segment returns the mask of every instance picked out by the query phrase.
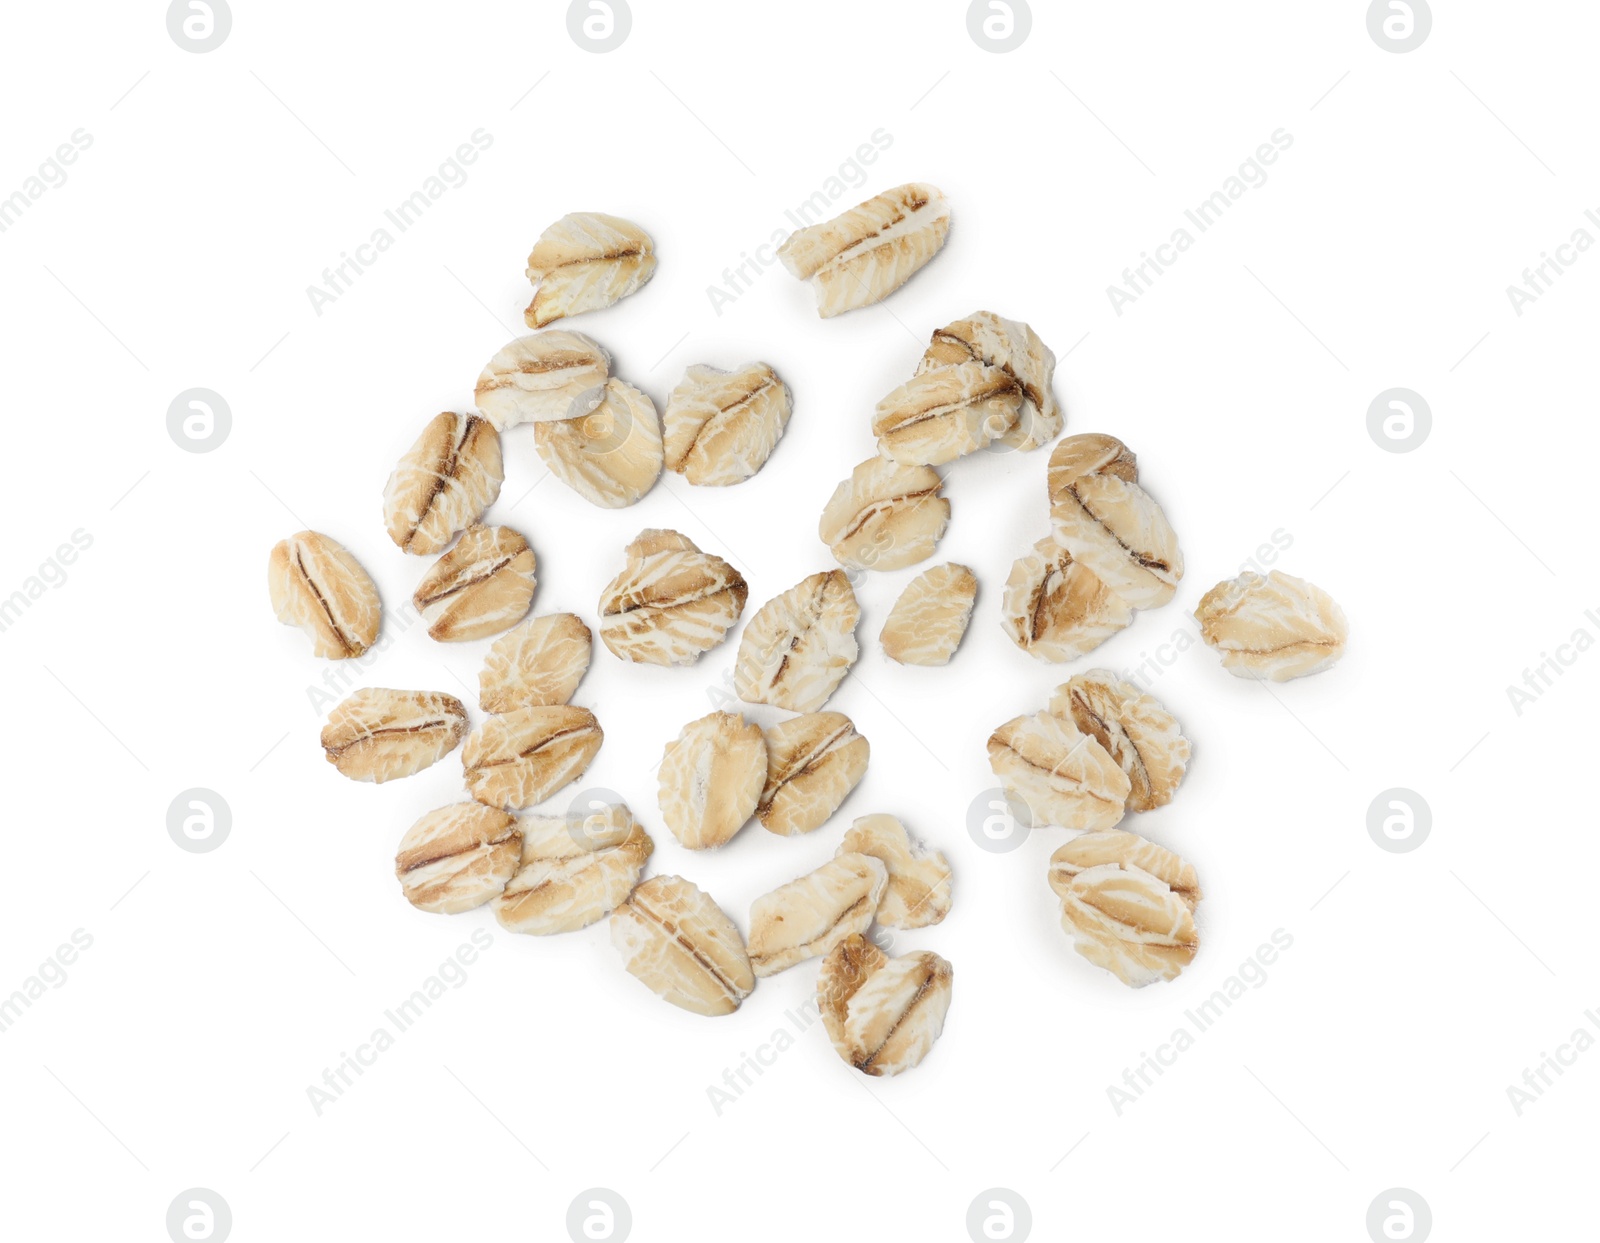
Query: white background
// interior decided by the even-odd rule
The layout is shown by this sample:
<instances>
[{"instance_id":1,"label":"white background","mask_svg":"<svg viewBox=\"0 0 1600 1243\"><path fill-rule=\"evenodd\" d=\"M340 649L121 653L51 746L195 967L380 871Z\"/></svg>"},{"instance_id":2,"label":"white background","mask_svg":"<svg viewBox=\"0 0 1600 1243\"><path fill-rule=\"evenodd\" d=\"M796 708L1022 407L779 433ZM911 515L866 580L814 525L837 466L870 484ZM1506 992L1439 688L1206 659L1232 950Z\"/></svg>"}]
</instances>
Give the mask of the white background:
<instances>
[{"instance_id":1,"label":"white background","mask_svg":"<svg viewBox=\"0 0 1600 1243\"><path fill-rule=\"evenodd\" d=\"M21 588L78 528L94 543L0 638L12 724L0 994L10 994L79 927L94 943L0 1041L10 1231L20 1237L161 1239L177 1192L210 1187L233 1208L233 1238L561 1238L573 1196L603 1186L629 1202L635 1239L966 1238L967 1206L985 1188L1008 1187L1031 1205L1035 1236L1365 1239L1367 1205L1396 1185L1426 1198L1440 1239L1563 1233L1589 1169L1599 1056L1584 1056L1518 1117L1505 1089L1588 1021L1594 812L1580 798L1594 746L1589 654L1518 716L1505 692L1600 606L1588 532L1595 441L1590 377L1600 258L1586 256L1519 318L1504 290L1598 208L1593 5L1439 4L1427 43L1405 56L1375 46L1360 2L1037 6L1029 40L1005 55L975 45L961 3L635 4L628 41L600 56L568 38L564 4L236 4L228 41L207 55L178 49L157 3L11 6L4 21L0 194L10 194L80 126L93 146L0 237L10 465L0 596ZM828 858L853 816L890 811L950 856L957 876L950 918L895 942L947 956L957 979L945 1035L916 1072L883 1082L847 1070L815 1025L718 1117L706 1089L779 1030L814 986L814 962L763 982L736 1016L710 1021L667 1007L621 970L604 925L554 939L504 934L487 910L448 919L410 909L391 875L395 842L417 815L460 794L458 757L383 788L348 782L322 759L308 690L325 669L267 605L267 549L305 525L344 541L395 607L426 568L389 545L380 520L384 478L431 414L468 407L481 364L522 326L524 255L545 225L574 209L637 219L657 240L660 271L637 297L577 321L659 405L688 364L770 361L794 390L795 416L768 467L740 488L697 490L671 474L635 509L600 512L545 475L526 427L507 436L507 484L490 517L525 532L540 559L537 609L587 617L640 528L673 526L742 569L755 607L831 561L815 525L834 484L871 451L871 405L910 374L931 329L981 307L1030 322L1054 349L1069 429L1123 437L1181 536L1188 569L1177 598L1072 667L1046 667L1013 648L996 623L1008 567L1046 531L1045 454L980 454L945 471L955 516L935 558L973 565L983 585L970 635L947 669L891 667L875 636L911 569L863 583L862 659L833 701L872 741L869 775L828 827L793 841L751 827L719 854L689 855L660 826L653 767L732 667L738 634L689 669L625 667L601 647L576 700L598 713L607 741L584 783L620 792L657 838L651 870L690 876L746 927L750 900ZM1073 954L1043 876L1060 829L994 855L968 837L967 805L990 785L983 739L1080 668L1133 669L1280 529L1293 539L1279 565L1328 589L1351 618L1351 650L1333 672L1265 691L1194 645L1152 684L1195 742L1191 773L1171 806L1126 823L1189 857L1204 882L1201 953L1180 981L1133 993ZM840 207L910 179L940 185L955 211L945 251L887 304L821 322L808 289L774 266L719 317L705 292L881 128L894 140ZM479 927L495 937L468 977L319 1118L305 1092ZM1105 291L1281 127L1294 145L1139 301L1116 315ZM1136 1103L1116 1114L1106 1092L1280 927L1294 947ZM480 127L494 143L438 203L319 317L305 292ZM470 694L487 643L447 647L399 632L361 683ZM232 835L212 854L186 854L166 834L167 805L187 787L215 789L232 808ZM1396 385L1424 394L1435 423L1415 453L1383 452L1365 430L1373 396ZM1415 853L1387 854L1367 835L1368 803L1396 785L1426 798L1434 831ZM195 385L224 395L234 427L215 452L185 453L166 434L168 402Z\"/></svg>"}]
</instances>

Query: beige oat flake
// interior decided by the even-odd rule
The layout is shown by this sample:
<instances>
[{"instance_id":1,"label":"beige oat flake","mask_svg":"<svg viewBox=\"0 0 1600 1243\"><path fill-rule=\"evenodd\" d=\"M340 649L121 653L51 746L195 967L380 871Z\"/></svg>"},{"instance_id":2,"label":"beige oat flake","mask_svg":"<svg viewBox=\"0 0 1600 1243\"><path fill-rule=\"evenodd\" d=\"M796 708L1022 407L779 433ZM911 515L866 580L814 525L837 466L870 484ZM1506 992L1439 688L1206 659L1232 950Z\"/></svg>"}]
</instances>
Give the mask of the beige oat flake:
<instances>
[{"instance_id":1,"label":"beige oat flake","mask_svg":"<svg viewBox=\"0 0 1600 1243\"><path fill-rule=\"evenodd\" d=\"M931 556L950 519L951 503L941 495L941 477L931 467L901 465L878 455L857 465L849 479L839 484L824 509L819 524L819 535L840 564L849 568L885 571L906 568Z\"/></svg>"},{"instance_id":2,"label":"beige oat flake","mask_svg":"<svg viewBox=\"0 0 1600 1243\"><path fill-rule=\"evenodd\" d=\"M669 1003L703 1016L732 1014L756 984L742 938L732 920L704 893L683 877L654 876L640 883L615 911L610 920L612 942L622 956L625 969Z\"/></svg>"},{"instance_id":3,"label":"beige oat flake","mask_svg":"<svg viewBox=\"0 0 1600 1243\"><path fill-rule=\"evenodd\" d=\"M1092 736L1080 732L1072 722L1044 712L1015 717L995 730L987 745L991 768L1005 789L1028 807L1034 823L1081 829L1108 829L1122 819L1131 782L1116 761Z\"/></svg>"},{"instance_id":4,"label":"beige oat flake","mask_svg":"<svg viewBox=\"0 0 1600 1243\"><path fill-rule=\"evenodd\" d=\"M1015 562L1005 585L1002 603L1002 626L1009 637L1023 650L1041 661L1060 663L1085 655L1132 622L1134 610L1096 575L1048 535L1035 544L1033 551Z\"/></svg>"},{"instance_id":5,"label":"beige oat flake","mask_svg":"<svg viewBox=\"0 0 1600 1243\"><path fill-rule=\"evenodd\" d=\"M664 465L697 486L731 486L752 477L766 463L787 425L793 407L789 389L771 367L758 361L728 372L704 365L692 365L669 396L664 415Z\"/></svg>"},{"instance_id":6,"label":"beige oat flake","mask_svg":"<svg viewBox=\"0 0 1600 1243\"><path fill-rule=\"evenodd\" d=\"M457 533L476 523L497 497L504 477L500 438L493 426L479 416L444 412L432 419L389 477L384 496L384 517L389 536L402 551L420 555L436 554L446 548Z\"/></svg>"},{"instance_id":7,"label":"beige oat flake","mask_svg":"<svg viewBox=\"0 0 1600 1243\"><path fill-rule=\"evenodd\" d=\"M854 631L861 613L849 581L841 570L813 574L760 608L743 632L734 673L736 695L748 703L765 703L796 712L808 713L820 710L860 655Z\"/></svg>"},{"instance_id":8,"label":"beige oat flake","mask_svg":"<svg viewBox=\"0 0 1600 1243\"><path fill-rule=\"evenodd\" d=\"M433 639L443 642L459 642L490 637L509 629L529 611L536 587L535 556L522 535L508 527L476 525L469 528L453 548L440 557L416 588L413 599Z\"/></svg>"},{"instance_id":9,"label":"beige oat flake","mask_svg":"<svg viewBox=\"0 0 1600 1243\"><path fill-rule=\"evenodd\" d=\"M1114 830L1079 835L1057 850L1050 860L1048 882L1062 902L1062 926L1073 938L1078 954L1115 975L1127 986L1138 988L1160 980L1173 980L1194 957L1199 940L1193 912L1202 895L1193 869L1176 855L1130 832Z\"/></svg>"},{"instance_id":10,"label":"beige oat flake","mask_svg":"<svg viewBox=\"0 0 1600 1243\"><path fill-rule=\"evenodd\" d=\"M1221 653L1224 667L1236 675L1280 682L1316 673L1331 667L1342 656L1348 636L1348 623L1342 609L1325 591L1306 581L1273 569L1265 578L1251 571L1217 585L1204 595L1195 611L1203 640Z\"/></svg>"},{"instance_id":11,"label":"beige oat flake","mask_svg":"<svg viewBox=\"0 0 1600 1243\"><path fill-rule=\"evenodd\" d=\"M783 243L778 253L786 268L797 278L810 281L815 289L819 315L825 318L876 303L895 291L935 256L943 245L950 223L950 207L942 192L930 185L911 182L877 195L831 220L796 231Z\"/></svg>"},{"instance_id":12,"label":"beige oat flake","mask_svg":"<svg viewBox=\"0 0 1600 1243\"><path fill-rule=\"evenodd\" d=\"M751 908L748 946L751 965L757 978L776 974L804 960L825 955L846 937L867 931L887 887L888 871L880 860L863 854L843 853L808 874L756 899Z\"/></svg>"},{"instance_id":13,"label":"beige oat flake","mask_svg":"<svg viewBox=\"0 0 1600 1243\"><path fill-rule=\"evenodd\" d=\"M926 1056L941 1033L952 995L953 969L948 961L926 950L892 959L858 933L843 940L826 958L818 975L817 996L823 1025L837 1054L850 1066L871 1076L892 1076L916 1067Z\"/></svg>"},{"instance_id":14,"label":"beige oat flake","mask_svg":"<svg viewBox=\"0 0 1600 1243\"><path fill-rule=\"evenodd\" d=\"M527 818L522 822L523 832L519 867L494 904L496 919L509 931L534 935L549 935L582 929L605 917L624 901L635 887L653 850L653 842L625 805L616 804L589 811L575 809L564 816Z\"/></svg>"},{"instance_id":15,"label":"beige oat flake","mask_svg":"<svg viewBox=\"0 0 1600 1243\"><path fill-rule=\"evenodd\" d=\"M1022 402L1016 422L999 438L1009 448L1031 451L1048 443L1059 434L1065 421L1053 391L1054 356L1030 326L982 310L935 331L919 365L919 373L972 361L1000 369L1010 376L1021 390Z\"/></svg>"},{"instance_id":16,"label":"beige oat flake","mask_svg":"<svg viewBox=\"0 0 1600 1243\"><path fill-rule=\"evenodd\" d=\"M955 563L947 563L924 572L909 584L894 604L880 634L880 643L886 655L901 664L924 666L942 666L947 664L960 644L968 626L977 595L978 579L969 567Z\"/></svg>"},{"instance_id":17,"label":"beige oat flake","mask_svg":"<svg viewBox=\"0 0 1600 1243\"><path fill-rule=\"evenodd\" d=\"M509 811L535 806L582 775L597 754L604 734L592 712L582 707L563 705L518 709L488 718L467 736L462 755L466 783L473 796L481 802Z\"/></svg>"},{"instance_id":18,"label":"beige oat flake","mask_svg":"<svg viewBox=\"0 0 1600 1243\"><path fill-rule=\"evenodd\" d=\"M353 555L329 537L313 531L303 531L276 544L269 555L269 594L276 615L282 624L296 626L312 638L316 656L345 660L364 654L378 638L382 605L372 580Z\"/></svg>"},{"instance_id":19,"label":"beige oat flake","mask_svg":"<svg viewBox=\"0 0 1600 1243\"><path fill-rule=\"evenodd\" d=\"M558 613L528 619L497 639L490 649L479 677L479 704L486 713L502 713L521 707L552 706L569 703L590 664L592 637L589 627L573 613Z\"/></svg>"},{"instance_id":20,"label":"beige oat flake","mask_svg":"<svg viewBox=\"0 0 1600 1243\"><path fill-rule=\"evenodd\" d=\"M401 839L396 860L396 874L407 900L420 909L434 913L455 914L474 909L499 896L516 871L523 846L523 832L514 816L475 802L461 802L429 812L416 821Z\"/></svg>"},{"instance_id":21,"label":"beige oat flake","mask_svg":"<svg viewBox=\"0 0 1600 1243\"><path fill-rule=\"evenodd\" d=\"M1052 715L1071 719L1078 729L1096 739L1128 775L1131 787L1127 802L1128 811L1143 812L1169 803L1185 773L1191 749L1176 719L1151 695L1142 692L1107 669L1096 669L1076 676L1056 689L1048 708Z\"/></svg>"},{"instance_id":22,"label":"beige oat flake","mask_svg":"<svg viewBox=\"0 0 1600 1243\"><path fill-rule=\"evenodd\" d=\"M767 774L756 812L766 830L783 837L809 833L824 825L865 774L870 753L869 740L857 733L849 717L835 711L803 714L766 729Z\"/></svg>"},{"instance_id":23,"label":"beige oat flake","mask_svg":"<svg viewBox=\"0 0 1600 1243\"><path fill-rule=\"evenodd\" d=\"M524 316L529 328L541 328L561 318L608 307L641 288L653 276L656 262L652 240L637 224L604 213L583 212L567 214L543 231L527 260L527 277L538 289Z\"/></svg>"},{"instance_id":24,"label":"beige oat flake","mask_svg":"<svg viewBox=\"0 0 1600 1243\"><path fill-rule=\"evenodd\" d=\"M644 530L625 548L625 569L604 588L599 603L601 640L614 655L633 662L666 665L688 665L721 642L743 612L749 590L741 574L723 559L701 551L690 539L672 530Z\"/></svg>"},{"instance_id":25,"label":"beige oat flake","mask_svg":"<svg viewBox=\"0 0 1600 1243\"><path fill-rule=\"evenodd\" d=\"M654 406L647 394L613 376L605 384L603 401L591 411L576 418L540 421L533 426L536 451L554 476L591 503L602 508L623 508L636 503L650 491L660 474L663 460L662 434Z\"/></svg>"},{"instance_id":26,"label":"beige oat flake","mask_svg":"<svg viewBox=\"0 0 1600 1243\"><path fill-rule=\"evenodd\" d=\"M1024 399L1015 378L1002 369L971 361L920 372L878 402L871 426L882 454L904 465L941 465L981 449L1008 433L1018 421Z\"/></svg>"},{"instance_id":27,"label":"beige oat flake","mask_svg":"<svg viewBox=\"0 0 1600 1243\"><path fill-rule=\"evenodd\" d=\"M912 839L900 821L891 815L876 814L858 818L843 838L838 854L855 853L871 856L884 864L889 880L876 914L877 922L887 927L914 929L937 924L947 916L952 903L952 871L944 853L932 851Z\"/></svg>"},{"instance_id":28,"label":"beige oat flake","mask_svg":"<svg viewBox=\"0 0 1600 1243\"><path fill-rule=\"evenodd\" d=\"M478 380L474 396L480 413L499 431L526 422L573 419L588 413L603 401L611 358L601 346L582 334L563 330L551 330L519 338L507 344L487 363Z\"/></svg>"},{"instance_id":29,"label":"beige oat flake","mask_svg":"<svg viewBox=\"0 0 1600 1243\"><path fill-rule=\"evenodd\" d=\"M659 772L659 804L665 824L683 846L695 850L720 847L733 838L755 812L767 775L768 754L761 729L734 713L714 712L684 727L676 739L666 746Z\"/></svg>"},{"instance_id":30,"label":"beige oat flake","mask_svg":"<svg viewBox=\"0 0 1600 1243\"><path fill-rule=\"evenodd\" d=\"M327 759L349 778L378 784L417 773L447 755L466 735L468 724L466 709L458 698L444 693L365 688L353 693L333 709L319 737Z\"/></svg>"}]
</instances>

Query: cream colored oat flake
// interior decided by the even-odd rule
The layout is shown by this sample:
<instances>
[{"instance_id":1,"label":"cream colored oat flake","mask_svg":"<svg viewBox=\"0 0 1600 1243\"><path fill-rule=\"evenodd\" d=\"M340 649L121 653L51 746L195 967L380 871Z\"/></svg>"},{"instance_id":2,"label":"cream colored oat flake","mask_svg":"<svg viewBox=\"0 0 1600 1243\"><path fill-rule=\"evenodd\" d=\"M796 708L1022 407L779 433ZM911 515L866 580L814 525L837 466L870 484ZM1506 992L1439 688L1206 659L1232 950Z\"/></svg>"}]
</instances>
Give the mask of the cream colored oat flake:
<instances>
[{"instance_id":1,"label":"cream colored oat flake","mask_svg":"<svg viewBox=\"0 0 1600 1243\"><path fill-rule=\"evenodd\" d=\"M882 454L904 465L942 465L983 448L1008 433L1018 421L1022 406L1022 392L1014 377L999 368L972 361L920 372L879 402L871 424Z\"/></svg>"},{"instance_id":2,"label":"cream colored oat flake","mask_svg":"<svg viewBox=\"0 0 1600 1243\"><path fill-rule=\"evenodd\" d=\"M859 606L845 573L836 570L811 575L786 592L764 604L744 630L734 672L735 690L739 698L750 703L764 703L806 714L821 709L860 655L854 632L860 616Z\"/></svg>"},{"instance_id":3,"label":"cream colored oat flake","mask_svg":"<svg viewBox=\"0 0 1600 1243\"><path fill-rule=\"evenodd\" d=\"M976 599L979 581L969 567L955 563L948 563L924 572L909 584L894 604L880 634L880 643L886 656L902 665L941 666L948 664L965 634Z\"/></svg>"},{"instance_id":4,"label":"cream colored oat flake","mask_svg":"<svg viewBox=\"0 0 1600 1243\"><path fill-rule=\"evenodd\" d=\"M755 812L766 778L768 757L762 730L733 713L714 712L687 725L673 742L667 744L659 772L659 804L665 824L681 844L693 851L722 846L739 832Z\"/></svg>"},{"instance_id":5,"label":"cream colored oat flake","mask_svg":"<svg viewBox=\"0 0 1600 1243\"><path fill-rule=\"evenodd\" d=\"M549 935L581 929L608 915L630 895L653 851L653 841L622 803L591 809L575 809L560 817L531 816L523 820L520 865L494 904L496 919L509 931L534 935Z\"/></svg>"},{"instance_id":6,"label":"cream colored oat flake","mask_svg":"<svg viewBox=\"0 0 1600 1243\"><path fill-rule=\"evenodd\" d=\"M791 235L779 249L779 258L793 275L814 285L819 315L825 318L876 303L895 291L934 257L943 246L950 222L950 207L942 192L930 185L912 182L880 194L828 221L802 229Z\"/></svg>"},{"instance_id":7,"label":"cream colored oat flake","mask_svg":"<svg viewBox=\"0 0 1600 1243\"><path fill-rule=\"evenodd\" d=\"M583 212L566 214L543 232L527 259L527 279L538 288L524 316L528 327L538 329L561 318L608 307L641 288L654 273L656 261L652 239L637 224L604 213Z\"/></svg>"},{"instance_id":8,"label":"cream colored oat flake","mask_svg":"<svg viewBox=\"0 0 1600 1243\"><path fill-rule=\"evenodd\" d=\"M588 626L573 613L558 613L527 619L494 641L479 676L479 704L486 713L501 713L522 707L554 706L568 703L589 667L593 637Z\"/></svg>"},{"instance_id":9,"label":"cream colored oat flake","mask_svg":"<svg viewBox=\"0 0 1600 1243\"><path fill-rule=\"evenodd\" d=\"M602 402L611 361L606 351L593 340L577 332L550 330L519 338L507 344L486 364L476 384L475 399L479 411L500 432L522 423L579 418Z\"/></svg>"},{"instance_id":10,"label":"cream colored oat flake","mask_svg":"<svg viewBox=\"0 0 1600 1243\"><path fill-rule=\"evenodd\" d=\"M603 741L603 731L590 710L565 704L561 706L522 708L488 718L468 735L462 753L466 785L476 800L508 811L536 806L583 774L595 757Z\"/></svg>"},{"instance_id":11,"label":"cream colored oat flake","mask_svg":"<svg viewBox=\"0 0 1600 1243\"><path fill-rule=\"evenodd\" d=\"M808 874L754 900L750 915L749 957L756 977L774 975L804 960L825 955L848 936L867 931L887 887L888 871L880 860L863 854L843 853Z\"/></svg>"},{"instance_id":12,"label":"cream colored oat flake","mask_svg":"<svg viewBox=\"0 0 1600 1243\"><path fill-rule=\"evenodd\" d=\"M596 408L577 418L539 421L534 426L535 449L553 475L592 504L604 508L623 508L635 504L651 490L660 474L663 460L663 442L655 408L649 397L633 386L613 377L606 381L603 400Z\"/></svg>"},{"instance_id":13,"label":"cream colored oat flake","mask_svg":"<svg viewBox=\"0 0 1600 1243\"><path fill-rule=\"evenodd\" d=\"M731 486L752 477L766 463L787 426L793 406L789 389L769 365L757 361L728 372L704 365L689 366L683 379L669 394L664 416L664 459L666 468L684 476L689 483L700 486Z\"/></svg>"},{"instance_id":14,"label":"cream colored oat flake","mask_svg":"<svg viewBox=\"0 0 1600 1243\"><path fill-rule=\"evenodd\" d=\"M1029 326L982 310L935 331L919 365L919 373L975 361L1003 371L1015 381L1023 397L1017 420L999 439L1006 447L1028 451L1039 448L1053 440L1061 431L1065 420L1053 391L1054 355Z\"/></svg>"},{"instance_id":15,"label":"cream colored oat flake","mask_svg":"<svg viewBox=\"0 0 1600 1243\"><path fill-rule=\"evenodd\" d=\"M523 832L514 816L475 802L461 802L431 811L415 822L399 842L395 870L407 900L420 909L434 913L453 914L472 910L497 897L516 871L523 846Z\"/></svg>"},{"instance_id":16,"label":"cream colored oat flake","mask_svg":"<svg viewBox=\"0 0 1600 1243\"><path fill-rule=\"evenodd\" d=\"M902 465L878 455L857 465L849 479L839 484L823 511L817 531L840 565L854 569L889 571L915 565L931 556L950 519L951 503L942 496L940 475L930 467Z\"/></svg>"},{"instance_id":17,"label":"cream colored oat flake","mask_svg":"<svg viewBox=\"0 0 1600 1243\"><path fill-rule=\"evenodd\" d=\"M1096 669L1076 676L1056 689L1048 709L1056 716L1072 720L1079 730L1095 738L1129 777L1131 787L1127 802L1128 811L1143 812L1169 803L1186 771L1191 749L1178 722L1154 696L1142 692L1107 669Z\"/></svg>"},{"instance_id":18,"label":"cream colored oat flake","mask_svg":"<svg viewBox=\"0 0 1600 1243\"><path fill-rule=\"evenodd\" d=\"M468 721L465 707L457 697L442 693L365 687L352 694L333 709L319 737L328 761L350 779L378 783L408 776L427 768L452 751L467 733Z\"/></svg>"},{"instance_id":19,"label":"cream colored oat flake","mask_svg":"<svg viewBox=\"0 0 1600 1243\"><path fill-rule=\"evenodd\" d=\"M1250 572L1218 584L1203 596L1195 612L1204 642L1220 652L1224 667L1236 675L1280 682L1316 673L1331 667L1342 656L1348 636L1348 624L1342 609L1326 592L1309 582L1273 569L1266 577Z\"/></svg>"},{"instance_id":20,"label":"cream colored oat flake","mask_svg":"<svg viewBox=\"0 0 1600 1243\"><path fill-rule=\"evenodd\" d=\"M865 774L870 753L869 740L857 733L851 719L838 712L818 712L796 716L766 729L767 774L756 812L766 830L781 836L796 836L814 831L827 821Z\"/></svg>"},{"instance_id":21,"label":"cream colored oat flake","mask_svg":"<svg viewBox=\"0 0 1600 1243\"><path fill-rule=\"evenodd\" d=\"M992 734L987 745L991 768L1005 789L1029 808L1034 824L1052 824L1074 829L1108 829L1122 819L1130 787L1128 776L1100 744L1072 723L1045 711L1007 721Z\"/></svg>"},{"instance_id":22,"label":"cream colored oat flake","mask_svg":"<svg viewBox=\"0 0 1600 1243\"><path fill-rule=\"evenodd\" d=\"M1060 663L1085 655L1132 622L1133 608L1049 535L1037 542L1032 552L1016 561L1006 582L1002 603L1002 627L1016 645L1040 661Z\"/></svg>"},{"instance_id":23,"label":"cream colored oat flake","mask_svg":"<svg viewBox=\"0 0 1600 1243\"><path fill-rule=\"evenodd\" d=\"M302 629L312 640L314 653L321 658L347 659L363 655L377 639L381 620L381 603L373 581L352 554L329 537L313 531L303 531L276 544L269 555L269 595L279 622Z\"/></svg>"},{"instance_id":24,"label":"cream colored oat flake","mask_svg":"<svg viewBox=\"0 0 1600 1243\"><path fill-rule=\"evenodd\" d=\"M914 929L940 923L950 911L952 899L952 872L948 861L942 852L932 851L913 839L899 820L890 815L876 814L858 818L844 837L838 852L869 855L884 864L889 880L876 914L877 922L888 927Z\"/></svg>"},{"instance_id":25,"label":"cream colored oat flake","mask_svg":"<svg viewBox=\"0 0 1600 1243\"><path fill-rule=\"evenodd\" d=\"M824 1028L841 1059L865 1075L890 1077L920 1065L941 1033L952 997L953 971L949 961L926 950L892 959L858 933L843 940L825 959L818 976L817 997Z\"/></svg>"},{"instance_id":26,"label":"cream colored oat flake","mask_svg":"<svg viewBox=\"0 0 1600 1243\"><path fill-rule=\"evenodd\" d=\"M479 416L445 412L432 419L389 477L384 496L384 517L389 536L402 551L420 555L433 555L445 549L459 532L476 523L498 496L504 476L499 433Z\"/></svg>"},{"instance_id":27,"label":"cream colored oat flake","mask_svg":"<svg viewBox=\"0 0 1600 1243\"><path fill-rule=\"evenodd\" d=\"M623 958L624 968L669 1003L699 1015L718 1016L733 1013L756 984L743 941L734 923L709 896L683 877L655 876L641 882L611 916L611 940Z\"/></svg>"},{"instance_id":28,"label":"cream colored oat flake","mask_svg":"<svg viewBox=\"0 0 1600 1243\"><path fill-rule=\"evenodd\" d=\"M749 592L743 576L724 559L702 552L690 539L672 530L644 530L625 548L625 568L605 587L599 602L601 640L616 657L638 663L681 665L694 663L703 653L720 644L741 615Z\"/></svg>"},{"instance_id":29,"label":"cream colored oat flake","mask_svg":"<svg viewBox=\"0 0 1600 1243\"><path fill-rule=\"evenodd\" d=\"M429 637L442 642L459 642L491 637L508 629L529 612L536 587L535 556L522 535L508 527L471 526L451 550L443 554L418 585L412 600L427 625Z\"/></svg>"}]
</instances>

